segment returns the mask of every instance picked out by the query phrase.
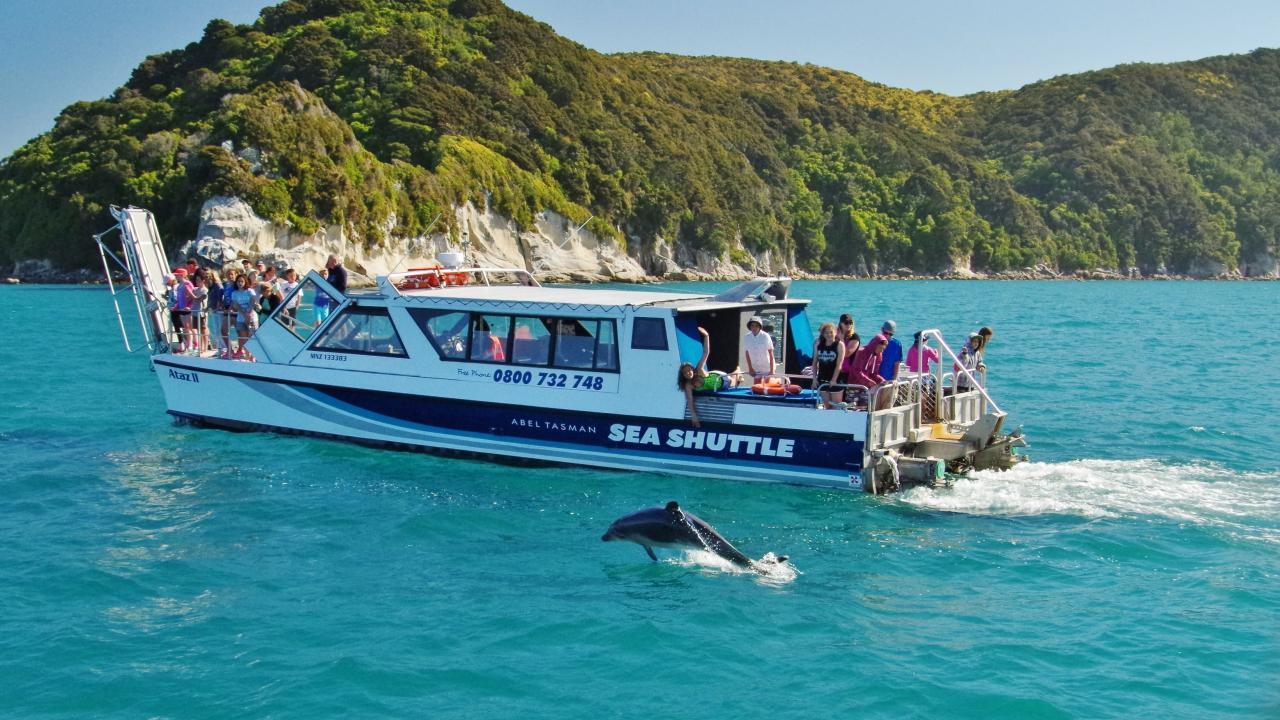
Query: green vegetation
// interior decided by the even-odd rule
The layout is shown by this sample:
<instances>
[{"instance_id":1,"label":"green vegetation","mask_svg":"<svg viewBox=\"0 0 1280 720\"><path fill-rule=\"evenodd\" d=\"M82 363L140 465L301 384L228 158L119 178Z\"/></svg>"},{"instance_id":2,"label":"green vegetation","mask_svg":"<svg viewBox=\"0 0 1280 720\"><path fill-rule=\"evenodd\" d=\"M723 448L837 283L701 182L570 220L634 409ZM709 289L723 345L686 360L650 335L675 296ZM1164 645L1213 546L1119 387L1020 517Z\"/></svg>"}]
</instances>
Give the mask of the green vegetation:
<instances>
[{"instance_id":1,"label":"green vegetation","mask_svg":"<svg viewBox=\"0 0 1280 720\"><path fill-rule=\"evenodd\" d=\"M845 73L807 65L653 54L601 55L554 34L550 28L490 0L286 0L244 27L215 19L197 44L146 59L111 99L73 104L62 112L53 131L32 140L0 164L0 261L46 256L65 266L87 265L93 250L86 236L107 224L107 204L135 204L153 209L167 237L191 237L202 201L220 193L241 196L261 215L306 232L338 223L364 244L421 233L439 211L464 201L486 204L526 228L546 208L623 243L628 236L646 244L660 237L743 262L766 249L812 271L941 270L958 263L993 271L1047 262L1065 270L1094 267L1213 271L1279 253L1280 203L1280 51L1170 65L1137 65L1053 79L1015 91L959 98L888 88Z\"/></svg>"}]
</instances>

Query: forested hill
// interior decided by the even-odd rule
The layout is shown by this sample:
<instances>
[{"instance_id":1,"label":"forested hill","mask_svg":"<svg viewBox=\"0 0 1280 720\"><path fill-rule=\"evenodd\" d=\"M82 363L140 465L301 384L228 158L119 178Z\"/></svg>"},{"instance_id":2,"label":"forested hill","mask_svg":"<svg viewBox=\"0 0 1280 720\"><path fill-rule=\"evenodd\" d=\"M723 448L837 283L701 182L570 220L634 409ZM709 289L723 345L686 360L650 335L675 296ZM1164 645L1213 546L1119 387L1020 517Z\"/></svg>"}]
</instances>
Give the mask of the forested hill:
<instances>
[{"instance_id":1,"label":"forested hill","mask_svg":"<svg viewBox=\"0 0 1280 720\"><path fill-rule=\"evenodd\" d=\"M756 256L810 270L872 272L903 267L932 272L962 266L995 271L1044 263L1066 270L1097 267L1206 274L1275 266L1280 215L1280 52L1271 50L1170 65L1133 65L1048 80L1016 91L958 97L888 88L845 72L789 63L651 54L601 55L492 0L290 0L266 9L252 26L213 20L198 43L144 60L111 98L66 107L53 130L30 141L0 165L0 261L47 257L66 267L90 263L89 234L108 225L107 204L134 204L154 209L167 237L190 238L203 200L215 195L239 195L262 216L307 232L326 224L344 224L357 242L376 244L421 234L439 211L468 200L484 203L527 227L540 209L556 210L639 254L660 238L750 265Z\"/></svg>"}]
</instances>

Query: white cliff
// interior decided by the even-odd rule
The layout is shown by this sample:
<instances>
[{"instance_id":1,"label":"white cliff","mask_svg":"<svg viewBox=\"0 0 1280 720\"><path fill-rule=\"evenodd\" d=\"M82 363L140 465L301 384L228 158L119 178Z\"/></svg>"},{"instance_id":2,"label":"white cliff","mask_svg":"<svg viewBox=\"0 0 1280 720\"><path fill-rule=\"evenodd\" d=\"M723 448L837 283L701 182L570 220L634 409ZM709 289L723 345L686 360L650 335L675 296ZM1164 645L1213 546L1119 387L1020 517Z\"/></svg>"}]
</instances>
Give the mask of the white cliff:
<instances>
[{"instance_id":1,"label":"white cliff","mask_svg":"<svg viewBox=\"0 0 1280 720\"><path fill-rule=\"evenodd\" d=\"M179 256L197 255L217 264L241 258L265 259L276 264L305 269L322 267L328 254L339 255L350 270L367 277L432 264L438 252L460 249L457 240L468 239L473 263L522 268L533 272L540 280L558 282L644 281L648 276L643 266L609 239L603 239L552 211L540 212L534 228L521 230L509 219L469 203L454 209L458 235L451 238L444 222L437 222L436 232L413 238L393 238L371 248L350 239L341 227L330 226L310 235L300 234L257 216L246 202L234 197L213 197L203 205L196 237L179 248Z\"/></svg>"}]
</instances>

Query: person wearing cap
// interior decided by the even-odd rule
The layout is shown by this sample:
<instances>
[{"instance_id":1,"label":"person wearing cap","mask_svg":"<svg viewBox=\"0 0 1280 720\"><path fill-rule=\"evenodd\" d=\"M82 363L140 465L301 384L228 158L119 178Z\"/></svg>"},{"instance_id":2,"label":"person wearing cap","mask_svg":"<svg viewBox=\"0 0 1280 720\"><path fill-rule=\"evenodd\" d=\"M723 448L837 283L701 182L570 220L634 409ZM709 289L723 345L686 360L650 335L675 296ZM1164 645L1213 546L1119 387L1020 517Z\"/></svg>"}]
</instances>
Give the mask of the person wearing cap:
<instances>
[{"instance_id":1,"label":"person wearing cap","mask_svg":"<svg viewBox=\"0 0 1280 720\"><path fill-rule=\"evenodd\" d=\"M907 353L905 363L908 370L915 373L929 374L930 362L940 362L940 356L938 351L928 345L928 337L923 335L923 331L917 331L914 335L914 343Z\"/></svg>"},{"instance_id":2,"label":"person wearing cap","mask_svg":"<svg viewBox=\"0 0 1280 720\"><path fill-rule=\"evenodd\" d=\"M851 383L853 359L861 345L861 338L855 330L855 322L851 314L845 313L840 316L837 328L837 337L845 346L844 360L839 373L839 383Z\"/></svg>"},{"instance_id":3,"label":"person wearing cap","mask_svg":"<svg viewBox=\"0 0 1280 720\"><path fill-rule=\"evenodd\" d=\"M758 316L752 316L747 323L748 330L743 339L743 348L746 358L748 374L752 376L755 382L760 382L766 379L773 373L775 362L772 337L767 333L763 332L763 320Z\"/></svg>"},{"instance_id":4,"label":"person wearing cap","mask_svg":"<svg viewBox=\"0 0 1280 720\"><path fill-rule=\"evenodd\" d=\"M186 268L179 267L174 269L175 285L173 296L173 310L179 323L177 327L180 337L180 351L185 352L194 345L192 329L192 316L191 311L194 287L188 278Z\"/></svg>"},{"instance_id":5,"label":"person wearing cap","mask_svg":"<svg viewBox=\"0 0 1280 720\"><path fill-rule=\"evenodd\" d=\"M897 366L903 359L903 351L900 341L893 337L896 332L896 323L892 320L887 320L882 324L881 334L887 339L887 344L881 355L881 363L878 374L886 380L892 380L896 377Z\"/></svg>"},{"instance_id":6,"label":"person wearing cap","mask_svg":"<svg viewBox=\"0 0 1280 720\"><path fill-rule=\"evenodd\" d=\"M985 366L982 362L982 336L975 332L971 332L965 345L961 350L958 356L959 363L952 366L956 376L956 384L957 391L962 392L973 389L974 383L969 376L985 371ZM962 368L969 371L968 374L962 372Z\"/></svg>"}]
</instances>

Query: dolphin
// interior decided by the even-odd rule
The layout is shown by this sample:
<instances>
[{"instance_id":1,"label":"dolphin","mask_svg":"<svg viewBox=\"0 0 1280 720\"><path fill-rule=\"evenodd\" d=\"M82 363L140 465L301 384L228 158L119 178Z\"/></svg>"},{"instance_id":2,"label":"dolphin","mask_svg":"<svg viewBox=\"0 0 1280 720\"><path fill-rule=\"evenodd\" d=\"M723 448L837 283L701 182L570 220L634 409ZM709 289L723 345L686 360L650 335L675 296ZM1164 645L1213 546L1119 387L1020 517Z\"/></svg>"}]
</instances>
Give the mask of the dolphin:
<instances>
[{"instance_id":1,"label":"dolphin","mask_svg":"<svg viewBox=\"0 0 1280 720\"><path fill-rule=\"evenodd\" d=\"M708 550L736 565L756 569L757 563L738 550L713 528L693 514L683 511L675 500L662 507L649 508L621 517L614 521L602 537L602 541L629 541L641 545L653 561L657 560L652 547L691 547ZM777 562L788 560L784 555Z\"/></svg>"}]
</instances>

